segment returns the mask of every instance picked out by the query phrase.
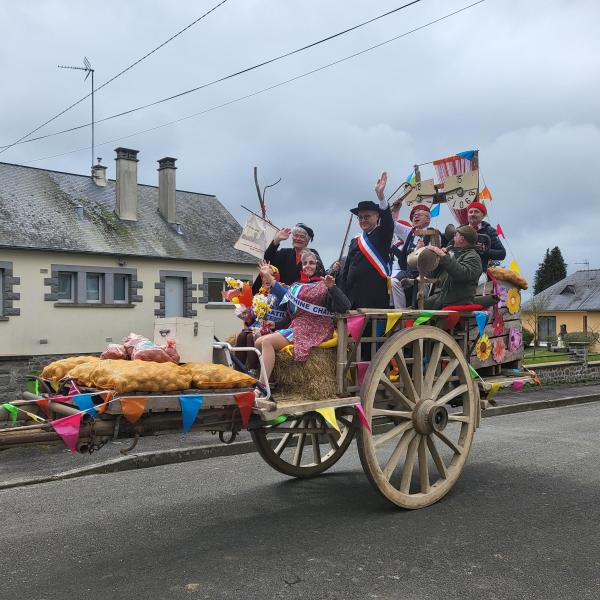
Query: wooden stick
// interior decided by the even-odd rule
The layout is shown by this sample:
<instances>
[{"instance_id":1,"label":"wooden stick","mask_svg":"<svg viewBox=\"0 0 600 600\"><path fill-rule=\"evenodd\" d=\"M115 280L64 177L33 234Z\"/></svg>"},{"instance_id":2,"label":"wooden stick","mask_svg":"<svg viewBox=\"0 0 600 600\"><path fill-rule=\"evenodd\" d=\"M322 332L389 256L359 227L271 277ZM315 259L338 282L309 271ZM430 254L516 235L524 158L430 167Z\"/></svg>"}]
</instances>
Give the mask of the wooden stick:
<instances>
[{"instance_id":1,"label":"wooden stick","mask_svg":"<svg viewBox=\"0 0 600 600\"><path fill-rule=\"evenodd\" d=\"M346 231L342 246L341 247L340 254L338 260L340 263L343 256L344 249L347 241L347 240L354 215L351 213L350 217Z\"/></svg>"}]
</instances>

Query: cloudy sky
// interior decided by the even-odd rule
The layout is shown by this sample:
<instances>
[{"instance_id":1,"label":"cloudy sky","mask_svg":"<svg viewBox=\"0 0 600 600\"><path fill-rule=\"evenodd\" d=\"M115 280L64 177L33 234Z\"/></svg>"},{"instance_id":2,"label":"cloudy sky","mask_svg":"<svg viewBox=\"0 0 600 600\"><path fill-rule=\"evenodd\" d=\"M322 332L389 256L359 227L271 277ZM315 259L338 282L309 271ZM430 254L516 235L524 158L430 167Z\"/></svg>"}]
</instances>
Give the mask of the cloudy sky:
<instances>
[{"instance_id":1,"label":"cloudy sky","mask_svg":"<svg viewBox=\"0 0 600 600\"><path fill-rule=\"evenodd\" d=\"M546 248L559 245L571 272L584 267L579 261L600 269L599 246L600 217L597 176L600 171L600 38L597 33L600 5L596 0L488 0L456 15L345 62L255 96L150 132L140 132L211 108L271 86L397 36L470 4L469 0L425 0L360 29L273 64L169 102L96 125L96 156L102 156L114 178L114 148L120 145L140 150L139 181L157 184L156 160L164 156L178 157L177 188L216 194L240 222L247 217L239 205L257 206L251 169L257 164L263 185L282 177L282 182L267 194L270 220L283 227L301 220L315 228L315 246L327 261L338 255L351 206L374 197L373 186L380 170L388 170L390 191L410 173L412 165L478 147L482 174L493 195L489 221L501 224L508 238L509 252L530 279ZM0 98L0 145L10 144L90 91L80 72L56 69L58 64L78 65L86 55L96 70L97 87L216 5L218 1L107 0L92 4L74 0L29 0L0 3L2 91ZM95 95L98 119L181 92L310 43L402 5L401 1L315 0L231 0ZM0 154L0 161L86 174L92 161L88 128L13 147ZM90 115L89 99L42 129L36 136L87 123ZM452 219L445 206L436 224L441 228Z\"/></svg>"}]
</instances>

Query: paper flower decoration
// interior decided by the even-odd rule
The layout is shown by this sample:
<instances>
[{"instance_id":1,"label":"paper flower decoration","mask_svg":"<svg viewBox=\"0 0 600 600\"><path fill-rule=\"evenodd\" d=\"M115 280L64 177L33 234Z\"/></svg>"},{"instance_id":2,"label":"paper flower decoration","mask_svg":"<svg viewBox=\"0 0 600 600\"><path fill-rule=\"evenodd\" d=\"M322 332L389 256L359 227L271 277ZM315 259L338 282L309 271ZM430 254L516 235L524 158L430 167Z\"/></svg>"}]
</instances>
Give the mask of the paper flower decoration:
<instances>
[{"instance_id":1,"label":"paper flower decoration","mask_svg":"<svg viewBox=\"0 0 600 600\"><path fill-rule=\"evenodd\" d=\"M266 315L269 311L274 302L274 299L269 299L266 295L258 294L254 296L252 304L253 312L257 320L262 321L264 320Z\"/></svg>"},{"instance_id":2,"label":"paper flower decoration","mask_svg":"<svg viewBox=\"0 0 600 600\"><path fill-rule=\"evenodd\" d=\"M486 333L479 338L476 345L476 355L479 360L484 361L488 359L490 355L492 349L490 341Z\"/></svg>"},{"instance_id":3,"label":"paper flower decoration","mask_svg":"<svg viewBox=\"0 0 600 600\"><path fill-rule=\"evenodd\" d=\"M492 354L494 361L501 364L504 360L506 352L506 346L503 338L499 338L494 341L492 345Z\"/></svg>"},{"instance_id":4,"label":"paper flower decoration","mask_svg":"<svg viewBox=\"0 0 600 600\"><path fill-rule=\"evenodd\" d=\"M506 301L506 305L508 310L511 314L515 314L519 312L521 303L519 291L515 288L511 288L508 292Z\"/></svg>"},{"instance_id":5,"label":"paper flower decoration","mask_svg":"<svg viewBox=\"0 0 600 600\"><path fill-rule=\"evenodd\" d=\"M495 317L493 323L493 329L494 335L502 335L504 331L504 320L501 314L498 311L498 313Z\"/></svg>"},{"instance_id":6,"label":"paper flower decoration","mask_svg":"<svg viewBox=\"0 0 600 600\"><path fill-rule=\"evenodd\" d=\"M233 288L242 288L243 284L241 280L230 277L225 277L225 282L228 287Z\"/></svg>"},{"instance_id":7,"label":"paper flower decoration","mask_svg":"<svg viewBox=\"0 0 600 600\"><path fill-rule=\"evenodd\" d=\"M514 327L509 330L508 347L508 351L513 352L519 349L521 345L522 341L522 335L520 331Z\"/></svg>"},{"instance_id":8,"label":"paper flower decoration","mask_svg":"<svg viewBox=\"0 0 600 600\"><path fill-rule=\"evenodd\" d=\"M497 287L497 294L499 298L498 308L499 307L500 308L506 305L507 295L508 293L507 288L500 284Z\"/></svg>"}]
</instances>

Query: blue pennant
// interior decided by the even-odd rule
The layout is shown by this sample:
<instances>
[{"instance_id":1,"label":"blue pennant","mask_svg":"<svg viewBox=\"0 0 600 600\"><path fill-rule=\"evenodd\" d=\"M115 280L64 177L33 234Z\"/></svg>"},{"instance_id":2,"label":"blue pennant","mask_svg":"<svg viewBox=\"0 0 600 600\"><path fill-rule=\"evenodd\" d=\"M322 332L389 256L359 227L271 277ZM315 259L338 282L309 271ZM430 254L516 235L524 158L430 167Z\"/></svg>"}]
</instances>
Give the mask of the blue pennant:
<instances>
[{"instance_id":1,"label":"blue pennant","mask_svg":"<svg viewBox=\"0 0 600 600\"><path fill-rule=\"evenodd\" d=\"M477 311L473 314L475 314L476 321L479 331L480 337L483 336L487 322L488 318L488 314L483 311Z\"/></svg>"},{"instance_id":2,"label":"blue pennant","mask_svg":"<svg viewBox=\"0 0 600 600\"><path fill-rule=\"evenodd\" d=\"M440 213L440 204L435 204L430 211L430 216L431 218L436 217L438 217Z\"/></svg>"},{"instance_id":3,"label":"blue pennant","mask_svg":"<svg viewBox=\"0 0 600 600\"><path fill-rule=\"evenodd\" d=\"M199 395L200 396L181 396L179 397L182 414L183 428L184 432L187 433L195 421L203 402L203 396Z\"/></svg>"},{"instance_id":4,"label":"blue pennant","mask_svg":"<svg viewBox=\"0 0 600 600\"><path fill-rule=\"evenodd\" d=\"M72 396L72 398L77 407L82 411L85 411L94 418L97 414L97 410L95 409L91 394L80 394Z\"/></svg>"},{"instance_id":5,"label":"blue pennant","mask_svg":"<svg viewBox=\"0 0 600 600\"><path fill-rule=\"evenodd\" d=\"M474 150L467 150L469 151L465 151L457 153L457 156L459 156L468 160L472 160L474 156L475 152Z\"/></svg>"}]
</instances>

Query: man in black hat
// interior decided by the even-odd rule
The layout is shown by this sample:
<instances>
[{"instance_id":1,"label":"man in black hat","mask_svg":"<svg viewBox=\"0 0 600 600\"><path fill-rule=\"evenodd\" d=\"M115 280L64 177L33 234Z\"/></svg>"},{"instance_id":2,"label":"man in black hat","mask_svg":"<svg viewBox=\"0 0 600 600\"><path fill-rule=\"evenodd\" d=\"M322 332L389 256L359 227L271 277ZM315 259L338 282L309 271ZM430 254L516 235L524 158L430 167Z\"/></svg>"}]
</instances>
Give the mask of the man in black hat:
<instances>
[{"instance_id":1,"label":"man in black hat","mask_svg":"<svg viewBox=\"0 0 600 600\"><path fill-rule=\"evenodd\" d=\"M425 309L439 310L446 306L467 305L474 303L475 294L479 278L483 271L481 258L475 247L478 238L477 233L470 225L462 225L455 230L453 249L449 250L432 246L428 247L440 257L440 263L433 276L438 278L435 292L425 300Z\"/></svg>"},{"instance_id":2,"label":"man in black hat","mask_svg":"<svg viewBox=\"0 0 600 600\"><path fill-rule=\"evenodd\" d=\"M390 302L388 281L391 273L389 257L391 244L394 232L394 224L390 209L384 195L387 178L387 173L383 172L376 185L375 189L379 202L361 201L356 208L351 209L352 214L357 215L362 233L351 241L347 258L344 264L340 286L352 303L352 308L389 308Z\"/></svg>"},{"instance_id":3,"label":"man in black hat","mask_svg":"<svg viewBox=\"0 0 600 600\"><path fill-rule=\"evenodd\" d=\"M312 229L303 223L298 223L292 228L287 227L280 230L275 236L273 240L266 250L263 258L279 269L281 283L289 285L300 280L302 271L302 265L301 256L303 251L307 249L308 245L314 238L314 233ZM319 255L316 250L311 248L317 257L319 264L317 268L317 275L324 275L324 269ZM286 240L292 236L292 248L279 248L281 242ZM260 276L255 281L253 287L253 293L257 293L261 285Z\"/></svg>"}]
</instances>

